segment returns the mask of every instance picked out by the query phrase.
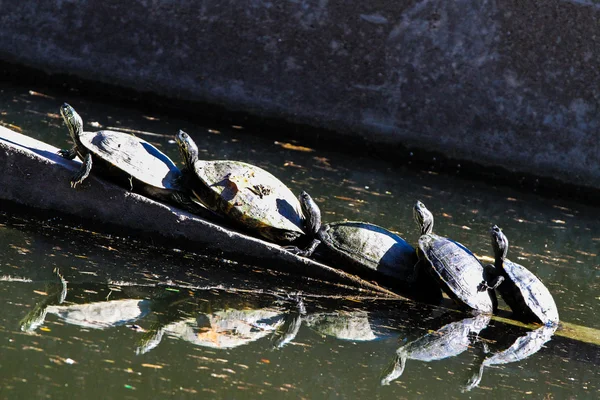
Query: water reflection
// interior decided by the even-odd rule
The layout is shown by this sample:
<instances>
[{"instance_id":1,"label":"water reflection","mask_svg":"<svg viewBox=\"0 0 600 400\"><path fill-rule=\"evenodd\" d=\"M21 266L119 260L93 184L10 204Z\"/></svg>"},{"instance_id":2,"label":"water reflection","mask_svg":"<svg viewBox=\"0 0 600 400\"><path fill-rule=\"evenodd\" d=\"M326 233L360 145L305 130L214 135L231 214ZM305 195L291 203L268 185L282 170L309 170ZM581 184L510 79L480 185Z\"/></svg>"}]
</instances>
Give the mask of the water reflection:
<instances>
[{"instance_id":1,"label":"water reflection","mask_svg":"<svg viewBox=\"0 0 600 400\"><path fill-rule=\"evenodd\" d=\"M460 321L449 323L436 331L425 335L418 339L402 346L397 350L395 358L387 369L382 373L381 385L387 385L394 380L398 379L403 373L408 359L430 362L456 356L467 350L475 341L481 331L487 327L491 319L490 315L480 315L470 318L466 318Z\"/></svg>"},{"instance_id":2,"label":"water reflection","mask_svg":"<svg viewBox=\"0 0 600 400\"><path fill-rule=\"evenodd\" d=\"M508 348L504 350L487 357L482 361L478 371L472 377L463 390L468 392L480 384L485 366L490 366L517 362L529 357L539 351L551 338L557 328L556 326L543 326L520 337Z\"/></svg>"},{"instance_id":3,"label":"water reflection","mask_svg":"<svg viewBox=\"0 0 600 400\"><path fill-rule=\"evenodd\" d=\"M193 345L217 349L232 349L258 340L273 334L285 322L286 310L277 304L277 300L268 297L258 299L242 298L236 293L215 292L211 293L202 293L200 298L189 298L184 301L177 299L177 308L168 310L167 315L159 311L158 321L154 323L149 331L145 332L136 349L136 354L144 354L157 347L165 336L170 338L183 340ZM172 300L169 305L162 304L162 308L172 308Z\"/></svg>"},{"instance_id":4,"label":"water reflection","mask_svg":"<svg viewBox=\"0 0 600 400\"><path fill-rule=\"evenodd\" d=\"M436 211L438 230L469 247L477 256L490 255L488 227L498 223L517 246L511 247L512 258L535 273L551 291L564 322L550 344L530 358L505 365L501 373L484 362L512 346L513 331L497 320L480 334L494 351L482 356L474 332L470 336L475 349L435 362L408 362L408 371L388 385L380 386L380 374L402 343L411 343L461 318L461 314L445 315L443 310L404 303L339 300L311 297L313 293L347 294L343 287L317 286L315 281L295 281L259 267L232 263L222 257L153 248L151 237L102 239L92 231L61 230L62 220L49 213L33 224L21 221L12 225L0 218L0 277L7 275L25 279L0 282L0 295L5 306L0 317L0 348L5 356L0 364L0 398L87 397L101 384L108 397L123 398L133 393L138 398L199 396L230 398L403 398L469 397L504 398L531 396L537 398L595 398L600 384L598 337L597 301L599 293L600 215L598 208L572 202L551 200L509 188L391 165L371 158L345 155L316 148L314 152L296 151L295 146L282 146L283 137L276 143L245 130L196 123L156 113L94 102L72 93L46 97L33 96L22 87L0 89L0 123L61 148L69 145L60 116L56 115L57 104L69 100L89 116L88 127L136 131L171 158L179 159L172 135L179 128L193 132L202 144L202 157L208 159L235 159L259 165L282 179L293 191L308 190L322 205L323 221L366 220L399 234L414 246L419 236L411 217L411 205L419 198ZM475 373L483 372L480 388L460 394L468 378L457 375L475 362ZM208 286L259 291L268 287L281 296L238 293L236 302L228 290L196 290ZM42 283L57 266L66 277L68 294L60 303L61 279L47 286ZM248 336L243 345L230 346L213 338L231 338L236 331ZM569 322L590 327L585 345L578 330L565 337ZM306 313L284 294L302 290ZM157 340L148 352L136 355L146 335ZM58 312L88 305L97 311ZM71 369L62 360L69 357L79 364ZM99 314L127 315L103 319ZM218 297L231 299L219 306Z\"/></svg>"}]
</instances>

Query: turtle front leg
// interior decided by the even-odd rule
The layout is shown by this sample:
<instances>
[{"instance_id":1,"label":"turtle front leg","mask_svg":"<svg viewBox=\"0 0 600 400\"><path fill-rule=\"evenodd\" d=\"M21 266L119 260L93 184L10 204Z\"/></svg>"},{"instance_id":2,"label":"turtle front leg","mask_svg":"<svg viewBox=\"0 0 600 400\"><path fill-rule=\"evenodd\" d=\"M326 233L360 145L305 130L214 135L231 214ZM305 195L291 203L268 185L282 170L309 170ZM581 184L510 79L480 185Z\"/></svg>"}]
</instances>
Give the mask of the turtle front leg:
<instances>
[{"instance_id":1,"label":"turtle front leg","mask_svg":"<svg viewBox=\"0 0 600 400\"><path fill-rule=\"evenodd\" d=\"M78 185L82 183L89 175L92 168L92 157L90 152L84 158L83 163L79 171L71 180L71 187L74 188Z\"/></svg>"},{"instance_id":2,"label":"turtle front leg","mask_svg":"<svg viewBox=\"0 0 600 400\"><path fill-rule=\"evenodd\" d=\"M64 150L60 150L56 153L58 154L62 157L69 160L73 160L77 155L75 147L72 147L74 148Z\"/></svg>"},{"instance_id":3,"label":"turtle front leg","mask_svg":"<svg viewBox=\"0 0 600 400\"><path fill-rule=\"evenodd\" d=\"M495 290L503 283L505 278L497 272L496 268L490 264L485 266L484 267L484 280L478 285L477 290L481 292L488 290Z\"/></svg>"},{"instance_id":4,"label":"turtle front leg","mask_svg":"<svg viewBox=\"0 0 600 400\"><path fill-rule=\"evenodd\" d=\"M307 248L303 250L299 248L296 246L284 246L283 248L287 251L300 256L305 257L311 257L314 252L318 246L321 242L319 239L314 239Z\"/></svg>"}]
</instances>

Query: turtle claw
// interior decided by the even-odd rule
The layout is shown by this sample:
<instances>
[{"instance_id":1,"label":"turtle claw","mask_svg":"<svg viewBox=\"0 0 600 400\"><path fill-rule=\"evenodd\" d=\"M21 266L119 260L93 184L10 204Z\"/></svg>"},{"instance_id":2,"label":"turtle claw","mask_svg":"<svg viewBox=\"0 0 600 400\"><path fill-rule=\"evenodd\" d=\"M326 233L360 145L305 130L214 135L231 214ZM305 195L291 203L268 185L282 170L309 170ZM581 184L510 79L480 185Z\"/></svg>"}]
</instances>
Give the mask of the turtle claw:
<instances>
[{"instance_id":1,"label":"turtle claw","mask_svg":"<svg viewBox=\"0 0 600 400\"><path fill-rule=\"evenodd\" d=\"M491 288L490 287L485 281L482 281L477 287L477 291L479 292L483 292Z\"/></svg>"},{"instance_id":2,"label":"turtle claw","mask_svg":"<svg viewBox=\"0 0 600 400\"><path fill-rule=\"evenodd\" d=\"M67 150L62 149L62 150L57 151L57 154L64 158L69 160L73 160L76 156L76 152L72 149L65 149Z\"/></svg>"}]
</instances>

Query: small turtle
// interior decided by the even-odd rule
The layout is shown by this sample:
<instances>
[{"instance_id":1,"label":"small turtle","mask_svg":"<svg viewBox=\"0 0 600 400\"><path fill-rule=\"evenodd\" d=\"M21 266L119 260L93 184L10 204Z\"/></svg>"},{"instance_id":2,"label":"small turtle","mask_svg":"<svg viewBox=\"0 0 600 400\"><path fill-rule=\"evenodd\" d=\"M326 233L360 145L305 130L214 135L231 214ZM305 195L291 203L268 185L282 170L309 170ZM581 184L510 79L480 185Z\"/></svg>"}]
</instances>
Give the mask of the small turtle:
<instances>
[{"instance_id":1,"label":"small turtle","mask_svg":"<svg viewBox=\"0 0 600 400\"><path fill-rule=\"evenodd\" d=\"M103 173L110 175L121 183L150 196L178 202L184 196L178 182L181 176L180 171L168 157L148 142L129 134L106 130L95 132L84 132L82 119L76 111L69 104L65 103L61 106L60 111L74 144L73 148L66 150L61 150L57 153L67 159L71 160L78 156L83 162L80 170L71 180L71 187L75 188L87 178L93 165L99 167Z\"/></svg>"},{"instance_id":2,"label":"small turtle","mask_svg":"<svg viewBox=\"0 0 600 400\"><path fill-rule=\"evenodd\" d=\"M335 222L322 225L320 209L308 193L304 191L299 196L299 201L306 219L306 233L314 238L305 250L290 246L287 250L302 256L311 257L315 251L321 259L332 262L332 264L357 275L375 279L383 277L394 279L385 283L389 286L396 286L415 289L425 299L438 303L442 296L441 291L428 274L419 275L416 266L419 261L415 249L401 237L380 226L365 222L351 221Z\"/></svg>"},{"instance_id":3,"label":"small turtle","mask_svg":"<svg viewBox=\"0 0 600 400\"><path fill-rule=\"evenodd\" d=\"M471 318L466 318L460 321L450 323L432 333L427 334L420 338L404 345L397 350L395 359L386 369L381 380L381 385L387 385L394 380L401 376L405 368L406 360L409 359L418 360L426 362L435 361L459 355L468 349L471 344L473 336L477 337L481 331L486 328L492 317L483 313Z\"/></svg>"},{"instance_id":4,"label":"small turtle","mask_svg":"<svg viewBox=\"0 0 600 400\"><path fill-rule=\"evenodd\" d=\"M559 323L559 316L555 302L550 292L540 280L526 268L507 259L508 245L508 240L499 227L495 225L490 230L492 245L495 257L495 263L486 266L486 273L491 277L504 277L503 281L497 288L502 297L516 315L523 320L539 322L545 325L554 325Z\"/></svg>"},{"instance_id":5,"label":"small turtle","mask_svg":"<svg viewBox=\"0 0 600 400\"><path fill-rule=\"evenodd\" d=\"M558 326L554 325L552 326L543 326L535 330L529 332L525 335L518 338L509 348L485 358L481 364L479 369L472 377L462 391L469 391L478 386L482 378L484 368L487 366L506 364L520 361L536 353L549 341L556 330Z\"/></svg>"},{"instance_id":6,"label":"small turtle","mask_svg":"<svg viewBox=\"0 0 600 400\"><path fill-rule=\"evenodd\" d=\"M301 207L295 195L277 178L262 168L242 162L226 160L207 161L198 159L198 147L187 133L180 131L175 137L185 165L183 172L185 184L191 192L192 200L201 204L219 215L223 216L239 226L250 230L273 242L291 242L304 235L304 218Z\"/></svg>"},{"instance_id":7,"label":"small turtle","mask_svg":"<svg viewBox=\"0 0 600 400\"><path fill-rule=\"evenodd\" d=\"M503 278L497 277L495 282L489 281L489 285L485 283L483 266L470 250L460 243L432 233L434 220L432 213L428 210L422 202L418 201L414 207L413 213L415 220L421 231L421 235L418 241L419 249L418 256L429 264L426 268L436 279L442 288L457 304L474 310L478 312L491 313L497 309L497 299L493 290L502 282Z\"/></svg>"}]
</instances>

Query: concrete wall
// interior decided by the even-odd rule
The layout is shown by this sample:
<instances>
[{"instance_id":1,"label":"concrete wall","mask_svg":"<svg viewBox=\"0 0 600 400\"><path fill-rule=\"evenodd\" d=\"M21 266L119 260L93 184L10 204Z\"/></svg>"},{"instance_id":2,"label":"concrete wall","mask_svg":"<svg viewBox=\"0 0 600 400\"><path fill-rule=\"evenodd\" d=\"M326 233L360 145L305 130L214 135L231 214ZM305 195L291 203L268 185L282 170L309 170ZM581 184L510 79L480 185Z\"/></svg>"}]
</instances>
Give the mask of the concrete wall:
<instances>
[{"instance_id":1,"label":"concrete wall","mask_svg":"<svg viewBox=\"0 0 600 400\"><path fill-rule=\"evenodd\" d=\"M0 58L53 72L67 72L86 78L185 100L212 102L266 116L275 116L362 137L373 142L414 146L444 153L453 158L468 160L600 188L599 106L600 96L600 2L596 0L538 0L534 1L466 0L329 1L325 0L202 0L128 0L0 0Z\"/></svg>"}]
</instances>

